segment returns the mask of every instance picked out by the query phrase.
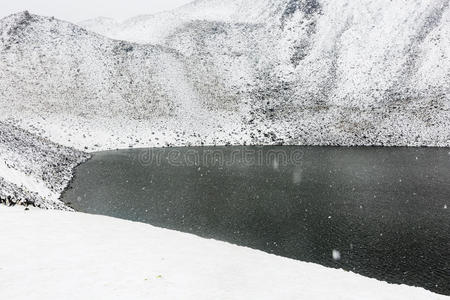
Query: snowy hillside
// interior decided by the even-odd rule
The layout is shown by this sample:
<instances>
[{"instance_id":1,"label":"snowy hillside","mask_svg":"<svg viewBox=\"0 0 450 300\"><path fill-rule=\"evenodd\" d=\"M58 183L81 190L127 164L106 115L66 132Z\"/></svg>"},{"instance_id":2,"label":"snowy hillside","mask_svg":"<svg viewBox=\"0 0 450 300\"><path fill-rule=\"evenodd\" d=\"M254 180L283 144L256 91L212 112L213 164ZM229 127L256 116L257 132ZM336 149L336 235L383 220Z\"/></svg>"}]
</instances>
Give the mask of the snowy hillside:
<instances>
[{"instance_id":1,"label":"snowy hillside","mask_svg":"<svg viewBox=\"0 0 450 300\"><path fill-rule=\"evenodd\" d=\"M0 219L9 227L0 236L0 243L8 247L0 247L1 279L0 299L29 299L31 294L34 299L232 299L347 299L379 299L390 300L449 299L449 297L432 293L420 288L389 284L341 270L330 269L317 265L279 257L258 251L221 242L199 238L191 235L158 228L149 225L99 216L53 211L33 210L27 211L17 208L5 208L0 206Z\"/></svg>"},{"instance_id":2,"label":"snowy hillside","mask_svg":"<svg viewBox=\"0 0 450 300\"><path fill-rule=\"evenodd\" d=\"M66 22L22 13L1 20L0 97L9 117L22 116L18 123L25 128L37 124L50 139L65 145L90 150L134 146L146 146L255 143L261 144L364 145L388 145L443 146L450 145L449 124L450 69L448 39L449 22L448 1L340 1L296 0L284 1L258 0L221 1L203 0L197 1L170 12L134 18L117 25L112 20L90 21L89 27L112 37L157 44L137 44L109 39Z\"/></svg>"},{"instance_id":3,"label":"snowy hillside","mask_svg":"<svg viewBox=\"0 0 450 300\"><path fill-rule=\"evenodd\" d=\"M50 18L21 13L0 20L0 50L0 102L4 108L1 118L14 117L26 129L31 125L39 127L53 140L65 145L89 149L98 144L108 147L126 147L139 141L162 146L168 143L182 144L195 139L191 134L202 135L217 131L217 124L226 129L225 119L239 122L239 117L233 115L235 107L224 107L222 117L220 111L212 111L207 103L223 107L233 95L227 91L222 92L220 101L211 101L208 93L219 93L208 88L211 84L206 77L215 74L201 74L187 68L186 58L177 51L161 46L141 45L111 40L88 32L77 26ZM220 76L215 76L218 84L224 85ZM142 130L138 137L130 136L136 133ZM210 131L208 125L215 126ZM162 140L167 133L167 140Z\"/></svg>"},{"instance_id":4,"label":"snowy hillside","mask_svg":"<svg viewBox=\"0 0 450 300\"><path fill-rule=\"evenodd\" d=\"M112 36L117 29L120 23L115 20L111 18L101 17L97 17L97 18L84 21L80 23L81 26L91 31L99 33L106 36Z\"/></svg>"},{"instance_id":5,"label":"snowy hillside","mask_svg":"<svg viewBox=\"0 0 450 300\"><path fill-rule=\"evenodd\" d=\"M59 199L60 194L65 188L72 176L72 169L80 163L86 160L90 156L76 150L58 145L36 135L27 132L9 123L0 122L0 202L9 205L21 204L24 205L31 205L43 208L49 208L68 209Z\"/></svg>"},{"instance_id":6,"label":"snowy hillside","mask_svg":"<svg viewBox=\"0 0 450 300\"><path fill-rule=\"evenodd\" d=\"M295 82L297 88L296 96L309 99L313 97L339 105L366 106L398 99L400 92L405 99L405 93L410 93L419 86L421 90L433 87L436 94L448 93L448 89L442 90L435 86L448 84L449 68L447 56L448 50L445 29L449 17L447 11L448 1L437 0L419 1L338 1L302 0L278 1L262 0L258 1L238 0L233 1L201 0L187 5L173 11L150 16L140 16L126 21L111 28L109 24L105 27L94 21L81 23L87 28L114 38L144 43L154 43L165 44L174 31L191 26L191 20L228 23L262 24L263 38L258 41L265 46L265 53L276 66L277 74L284 80ZM196 30L195 36L209 35L207 31ZM430 76L428 72L437 68L439 75ZM271 54L279 52L278 61ZM267 41L275 41L275 45Z\"/></svg>"},{"instance_id":7,"label":"snowy hillside","mask_svg":"<svg viewBox=\"0 0 450 300\"><path fill-rule=\"evenodd\" d=\"M213 0L199 0L173 11L150 16L142 16L128 20L111 28L94 22L83 22L82 26L114 38L138 42L165 44L174 31L191 26L190 22L195 20L228 23L265 24L261 28L264 37L258 41L265 46L266 57L279 52L278 60L270 56L276 67L277 74L284 80L295 83L297 97L308 98L314 97L334 105L359 106L384 105L388 102L406 100L410 94L421 99L432 95L438 98L449 93L450 62L448 58L450 51L448 34L450 17L447 0L406 1L374 0L346 1L309 0L285 0L281 1L261 0L256 1L240 0L229 1ZM208 31L196 30L196 36L208 35ZM275 40L275 45L266 42Z\"/></svg>"},{"instance_id":8,"label":"snowy hillside","mask_svg":"<svg viewBox=\"0 0 450 300\"><path fill-rule=\"evenodd\" d=\"M177 114L178 110L182 109L183 113L195 106L196 97L189 89L182 58L176 51L159 46L143 46L122 42L116 42L90 33L69 23L22 13L4 19L0 25L0 31L3 37L1 42L2 50L0 75L1 85L11 87L3 89L2 98L11 100L18 99L23 105L32 102L35 110L51 107L51 112L86 114L94 112L110 117L115 113L115 105L121 106L123 113L136 118L146 118L145 112L150 111L157 115Z\"/></svg>"},{"instance_id":9,"label":"snowy hillside","mask_svg":"<svg viewBox=\"0 0 450 300\"><path fill-rule=\"evenodd\" d=\"M279 12L288 2L288 0L256 0L252 1L244 0L233 0L229 1L217 0L202 0L193 2L171 11L162 12L154 15L143 15L131 18L122 22L115 22L111 19L99 18L84 21L78 24L87 29L115 39L124 40L141 43L164 43L164 40L177 29L184 26L193 21L205 21L235 23L263 23L274 17L278 17Z\"/></svg>"}]
</instances>

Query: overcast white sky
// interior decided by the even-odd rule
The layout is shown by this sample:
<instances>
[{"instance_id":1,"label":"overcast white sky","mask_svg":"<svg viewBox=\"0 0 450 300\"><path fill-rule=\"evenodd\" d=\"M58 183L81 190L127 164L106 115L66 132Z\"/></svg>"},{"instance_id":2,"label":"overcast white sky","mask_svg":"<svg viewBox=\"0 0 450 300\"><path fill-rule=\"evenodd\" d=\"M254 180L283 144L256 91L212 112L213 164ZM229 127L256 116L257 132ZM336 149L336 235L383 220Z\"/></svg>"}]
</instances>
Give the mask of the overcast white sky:
<instances>
[{"instance_id":1,"label":"overcast white sky","mask_svg":"<svg viewBox=\"0 0 450 300\"><path fill-rule=\"evenodd\" d=\"M20 11L27 10L33 13L49 16L54 16L57 18L74 22L77 22L96 17L101 16L114 18L118 20L123 20L130 17L143 14L151 14L160 11L171 9L193 1L191 0L0 0L0 18Z\"/></svg>"}]
</instances>

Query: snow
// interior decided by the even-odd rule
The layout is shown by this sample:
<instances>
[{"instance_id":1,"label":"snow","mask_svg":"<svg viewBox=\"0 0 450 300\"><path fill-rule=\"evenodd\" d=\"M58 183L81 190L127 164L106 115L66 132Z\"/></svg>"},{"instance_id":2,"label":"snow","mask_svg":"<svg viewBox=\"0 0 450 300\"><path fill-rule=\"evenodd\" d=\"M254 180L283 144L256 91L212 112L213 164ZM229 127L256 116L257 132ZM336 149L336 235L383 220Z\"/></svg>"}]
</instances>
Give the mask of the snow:
<instances>
[{"instance_id":1,"label":"snow","mask_svg":"<svg viewBox=\"0 0 450 300\"><path fill-rule=\"evenodd\" d=\"M450 79L449 14L448 0L365 0L349 1L307 0L312 9L299 0L199 0L176 10L152 16L141 16L119 23L109 19L96 19L82 24L90 30L56 19L21 13L0 19L0 199L20 203L33 202L44 208L63 208L57 199L71 177L73 168L89 156L75 149L88 152L118 148L240 144L450 146ZM239 247L134 223L79 214L9 209L0 206L1 221L7 227L0 236L0 299L37 298L133 298L191 299L230 298L322 299L327 298L358 299L410 299L441 298L421 289L391 285L346 272L290 260ZM300 173L293 177L294 182L301 182ZM329 255L339 258L337 250Z\"/></svg>"},{"instance_id":2,"label":"snow","mask_svg":"<svg viewBox=\"0 0 450 300\"><path fill-rule=\"evenodd\" d=\"M231 0L227 1L217 0L209 0L205 1L194 1L174 10L159 13L152 15L143 15L131 18L122 22L118 22L112 19L102 18L97 18L84 21L78 24L87 29L117 40L125 40L140 43L162 44L171 35L178 29L193 21L198 20L214 22L243 23L254 23L263 22L272 17L276 9L286 4L288 0L255 0L251 1L245 0Z\"/></svg>"},{"instance_id":3,"label":"snow","mask_svg":"<svg viewBox=\"0 0 450 300\"><path fill-rule=\"evenodd\" d=\"M37 193L48 199L50 201L57 201L59 197L59 194L49 189L43 181L39 180L35 177L28 175L13 168L8 167L5 162L0 160L0 177L7 178L9 182L10 182L18 186L22 186L31 192Z\"/></svg>"},{"instance_id":4,"label":"snow","mask_svg":"<svg viewBox=\"0 0 450 300\"><path fill-rule=\"evenodd\" d=\"M225 243L136 223L106 217L56 211L31 210L25 212L23 208L8 208L0 206L0 220L7 225L0 236L0 299L238 299L391 299L395 300L434 299L450 299L419 288L389 284L340 270L330 269L317 265L275 256L258 251Z\"/></svg>"},{"instance_id":5,"label":"snow","mask_svg":"<svg viewBox=\"0 0 450 300\"><path fill-rule=\"evenodd\" d=\"M10 122L0 122L0 203L15 204L15 203L32 204L44 208L65 208L64 204L58 200L61 192L64 190L72 176L73 168L87 159L89 155L73 149L56 144L36 134L32 134L18 127Z\"/></svg>"},{"instance_id":6,"label":"snow","mask_svg":"<svg viewBox=\"0 0 450 300\"><path fill-rule=\"evenodd\" d=\"M91 20L83 26L113 38L128 39L124 41L113 40L64 21L21 13L0 20L0 93L1 120L11 119L22 128L42 135L62 145L88 151L133 147L242 144L431 146L449 146L450 104L450 65L447 58L450 54L447 39L449 11L445 1L418 1L361 0L357 1L237 0L229 1L201 0L175 10L151 16L140 16L118 24L108 19Z\"/></svg>"},{"instance_id":7,"label":"snow","mask_svg":"<svg viewBox=\"0 0 450 300\"><path fill-rule=\"evenodd\" d=\"M333 259L336 261L340 260L341 258L341 254L338 250L334 249L333 248L332 255Z\"/></svg>"}]
</instances>

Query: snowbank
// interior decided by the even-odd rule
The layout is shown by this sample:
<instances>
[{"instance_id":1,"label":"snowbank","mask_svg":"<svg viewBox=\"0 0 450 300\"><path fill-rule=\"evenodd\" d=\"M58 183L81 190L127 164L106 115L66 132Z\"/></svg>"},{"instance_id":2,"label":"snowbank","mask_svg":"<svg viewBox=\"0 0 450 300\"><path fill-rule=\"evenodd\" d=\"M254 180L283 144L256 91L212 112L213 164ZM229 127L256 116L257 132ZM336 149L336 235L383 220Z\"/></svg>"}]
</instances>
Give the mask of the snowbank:
<instances>
[{"instance_id":1,"label":"snowbank","mask_svg":"<svg viewBox=\"0 0 450 300\"><path fill-rule=\"evenodd\" d=\"M4 230L0 236L0 299L197 299L396 299L450 299L418 288L388 284L340 270L330 269L313 264L296 261L225 243L136 223L105 217L66 212L37 210L25 211L21 208L7 208L0 205L0 218L3 224L8 224L8 230Z\"/></svg>"}]
</instances>

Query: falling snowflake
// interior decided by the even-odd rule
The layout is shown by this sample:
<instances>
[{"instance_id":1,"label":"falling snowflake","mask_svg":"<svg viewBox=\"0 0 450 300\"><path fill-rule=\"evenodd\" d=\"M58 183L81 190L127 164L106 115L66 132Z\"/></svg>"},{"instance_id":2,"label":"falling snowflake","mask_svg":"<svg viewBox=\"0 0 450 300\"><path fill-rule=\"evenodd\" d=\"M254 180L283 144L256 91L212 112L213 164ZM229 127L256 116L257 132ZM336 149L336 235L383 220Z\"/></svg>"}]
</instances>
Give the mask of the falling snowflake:
<instances>
[{"instance_id":1,"label":"falling snowflake","mask_svg":"<svg viewBox=\"0 0 450 300\"><path fill-rule=\"evenodd\" d=\"M340 251L339 251L335 249L333 249L332 254L332 256L333 260L338 261L341 259L341 255Z\"/></svg>"}]
</instances>

